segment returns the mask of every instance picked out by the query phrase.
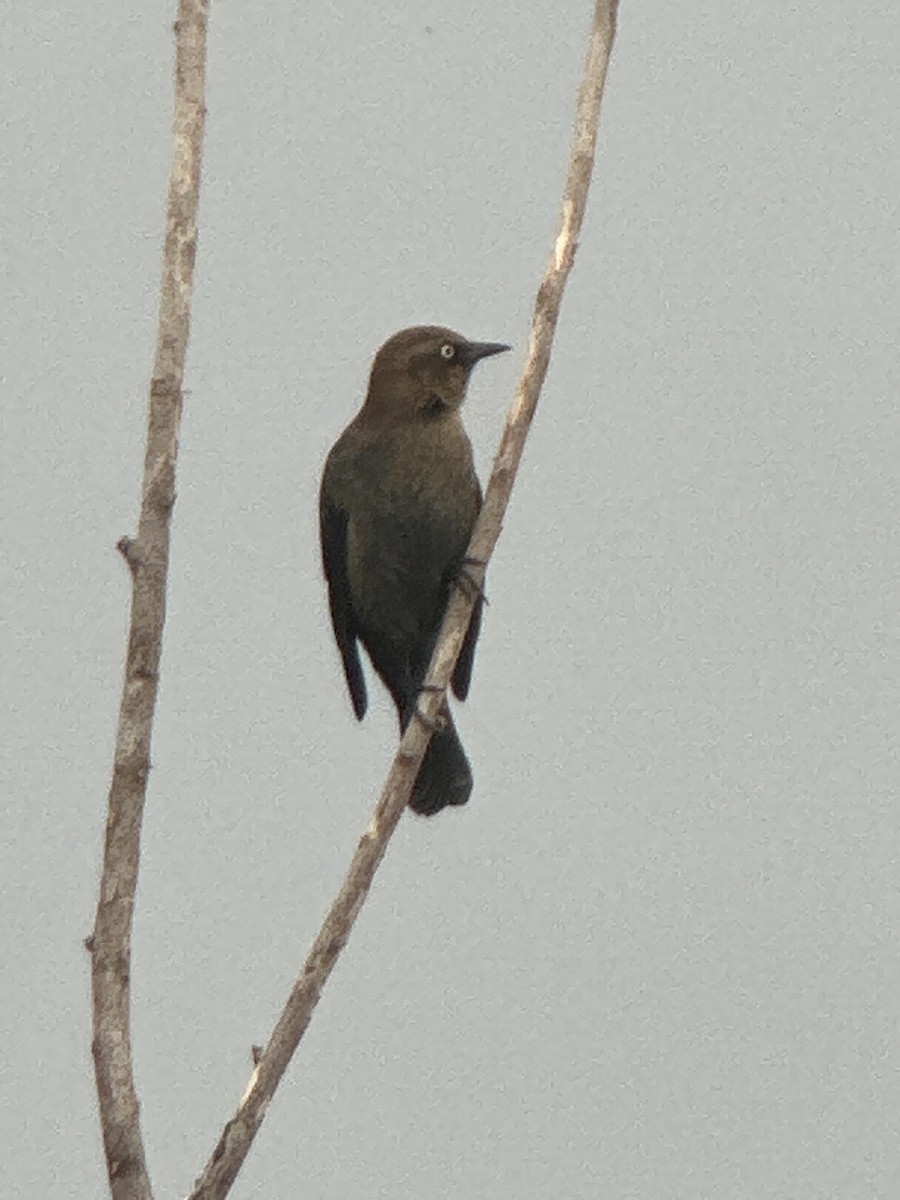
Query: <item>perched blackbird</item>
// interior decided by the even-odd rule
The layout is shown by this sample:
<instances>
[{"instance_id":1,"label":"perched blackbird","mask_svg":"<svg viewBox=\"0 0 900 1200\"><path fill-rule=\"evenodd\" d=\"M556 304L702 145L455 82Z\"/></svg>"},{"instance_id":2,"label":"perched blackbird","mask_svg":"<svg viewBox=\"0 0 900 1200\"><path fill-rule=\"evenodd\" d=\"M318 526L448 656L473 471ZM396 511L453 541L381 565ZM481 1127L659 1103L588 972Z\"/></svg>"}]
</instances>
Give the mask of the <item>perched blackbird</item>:
<instances>
[{"instance_id":1,"label":"perched blackbird","mask_svg":"<svg viewBox=\"0 0 900 1200\"><path fill-rule=\"evenodd\" d=\"M401 331L389 339L375 355L365 403L327 456L320 494L320 535L333 626L356 716L363 719L368 699L357 644L360 640L395 702L402 731L412 717L454 579L458 577L482 500L470 443L459 415L472 368L481 359L510 349L503 344L471 342L449 329L425 325ZM473 789L471 769L446 705L418 774L410 802L416 813L434 814L447 805L464 805ZM451 680L457 698L467 697L482 612L479 597Z\"/></svg>"}]
</instances>

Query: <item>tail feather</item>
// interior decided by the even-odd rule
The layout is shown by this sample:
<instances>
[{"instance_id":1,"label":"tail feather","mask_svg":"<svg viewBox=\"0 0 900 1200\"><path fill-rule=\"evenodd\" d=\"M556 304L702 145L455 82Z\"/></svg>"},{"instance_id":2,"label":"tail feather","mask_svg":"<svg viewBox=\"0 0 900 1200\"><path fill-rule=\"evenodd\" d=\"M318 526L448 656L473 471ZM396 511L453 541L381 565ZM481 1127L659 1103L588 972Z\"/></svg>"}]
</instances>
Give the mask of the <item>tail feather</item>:
<instances>
[{"instance_id":1,"label":"tail feather","mask_svg":"<svg viewBox=\"0 0 900 1200\"><path fill-rule=\"evenodd\" d=\"M446 724L434 732L416 780L409 805L415 812L425 815L433 815L448 805L463 805L468 801L473 787L473 777L470 765L449 713L442 714Z\"/></svg>"}]
</instances>

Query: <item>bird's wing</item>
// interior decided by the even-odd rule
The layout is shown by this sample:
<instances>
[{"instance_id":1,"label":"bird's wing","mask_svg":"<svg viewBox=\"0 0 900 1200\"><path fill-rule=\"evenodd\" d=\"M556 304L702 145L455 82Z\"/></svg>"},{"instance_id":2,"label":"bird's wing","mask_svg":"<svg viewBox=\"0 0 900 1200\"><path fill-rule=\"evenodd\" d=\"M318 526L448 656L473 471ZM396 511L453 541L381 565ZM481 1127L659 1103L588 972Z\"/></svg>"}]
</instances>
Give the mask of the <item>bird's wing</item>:
<instances>
[{"instance_id":1,"label":"bird's wing","mask_svg":"<svg viewBox=\"0 0 900 1200\"><path fill-rule=\"evenodd\" d=\"M476 646L480 631L483 603L483 597L479 596L474 606L464 642L457 660L452 677L452 688L455 696L462 701L466 699L470 686ZM480 485L476 478L475 482L476 494L476 514L481 511L482 494Z\"/></svg>"},{"instance_id":2,"label":"bird's wing","mask_svg":"<svg viewBox=\"0 0 900 1200\"><path fill-rule=\"evenodd\" d=\"M328 586L330 611L334 633L341 656L346 679L356 717L361 720L365 714L367 706L367 692L357 645L357 628L350 588L347 563L347 541L348 513L332 498L327 465L320 494L320 537L323 566Z\"/></svg>"},{"instance_id":3,"label":"bird's wing","mask_svg":"<svg viewBox=\"0 0 900 1200\"><path fill-rule=\"evenodd\" d=\"M465 700L468 694L470 685L476 646L480 630L483 601L480 596L475 604L465 639L456 663L452 678L453 692L458 699Z\"/></svg>"}]
</instances>

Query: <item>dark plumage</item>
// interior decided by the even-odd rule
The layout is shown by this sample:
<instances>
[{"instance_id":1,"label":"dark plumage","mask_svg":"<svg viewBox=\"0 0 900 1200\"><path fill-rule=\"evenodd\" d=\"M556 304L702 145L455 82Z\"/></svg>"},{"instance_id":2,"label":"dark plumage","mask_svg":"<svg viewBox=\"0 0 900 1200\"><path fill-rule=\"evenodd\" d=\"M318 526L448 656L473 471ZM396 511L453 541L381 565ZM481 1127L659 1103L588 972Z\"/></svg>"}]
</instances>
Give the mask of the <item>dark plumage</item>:
<instances>
[{"instance_id":1,"label":"dark plumage","mask_svg":"<svg viewBox=\"0 0 900 1200\"><path fill-rule=\"evenodd\" d=\"M480 359L508 349L504 344L471 342L447 328L424 326L398 332L381 347L373 363L366 400L327 457L320 493L321 546L334 631L355 713L362 720L367 704L366 687L357 647L360 640L394 700L402 731L412 716L453 582L458 573L480 508L481 496L470 444L459 415L472 368ZM472 789L472 771L446 705L441 728L435 731L413 789L411 808L426 815L467 801ZM463 700L468 693L481 614L479 599L451 680L454 694Z\"/></svg>"}]
</instances>

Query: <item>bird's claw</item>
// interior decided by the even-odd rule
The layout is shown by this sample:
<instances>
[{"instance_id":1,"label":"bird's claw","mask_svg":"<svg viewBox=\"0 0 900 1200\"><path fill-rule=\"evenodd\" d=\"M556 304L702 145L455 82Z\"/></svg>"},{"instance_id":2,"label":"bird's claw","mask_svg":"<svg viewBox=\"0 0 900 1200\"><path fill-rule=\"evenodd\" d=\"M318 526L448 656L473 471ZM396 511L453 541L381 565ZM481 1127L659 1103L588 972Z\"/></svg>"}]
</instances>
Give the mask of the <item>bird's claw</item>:
<instances>
[{"instance_id":1,"label":"bird's claw","mask_svg":"<svg viewBox=\"0 0 900 1200\"><path fill-rule=\"evenodd\" d=\"M446 727L447 722L445 717L439 713L433 720L425 715L416 705L413 709L413 716L420 721L421 724L432 732L437 732ZM446 690L438 685L424 684L419 688L419 692L431 692L442 693Z\"/></svg>"},{"instance_id":2,"label":"bird's claw","mask_svg":"<svg viewBox=\"0 0 900 1200\"><path fill-rule=\"evenodd\" d=\"M487 605L489 602L482 585L466 568L470 566L485 567L485 560L467 556L462 559L459 570L455 578L455 583L462 590L470 593Z\"/></svg>"}]
</instances>

